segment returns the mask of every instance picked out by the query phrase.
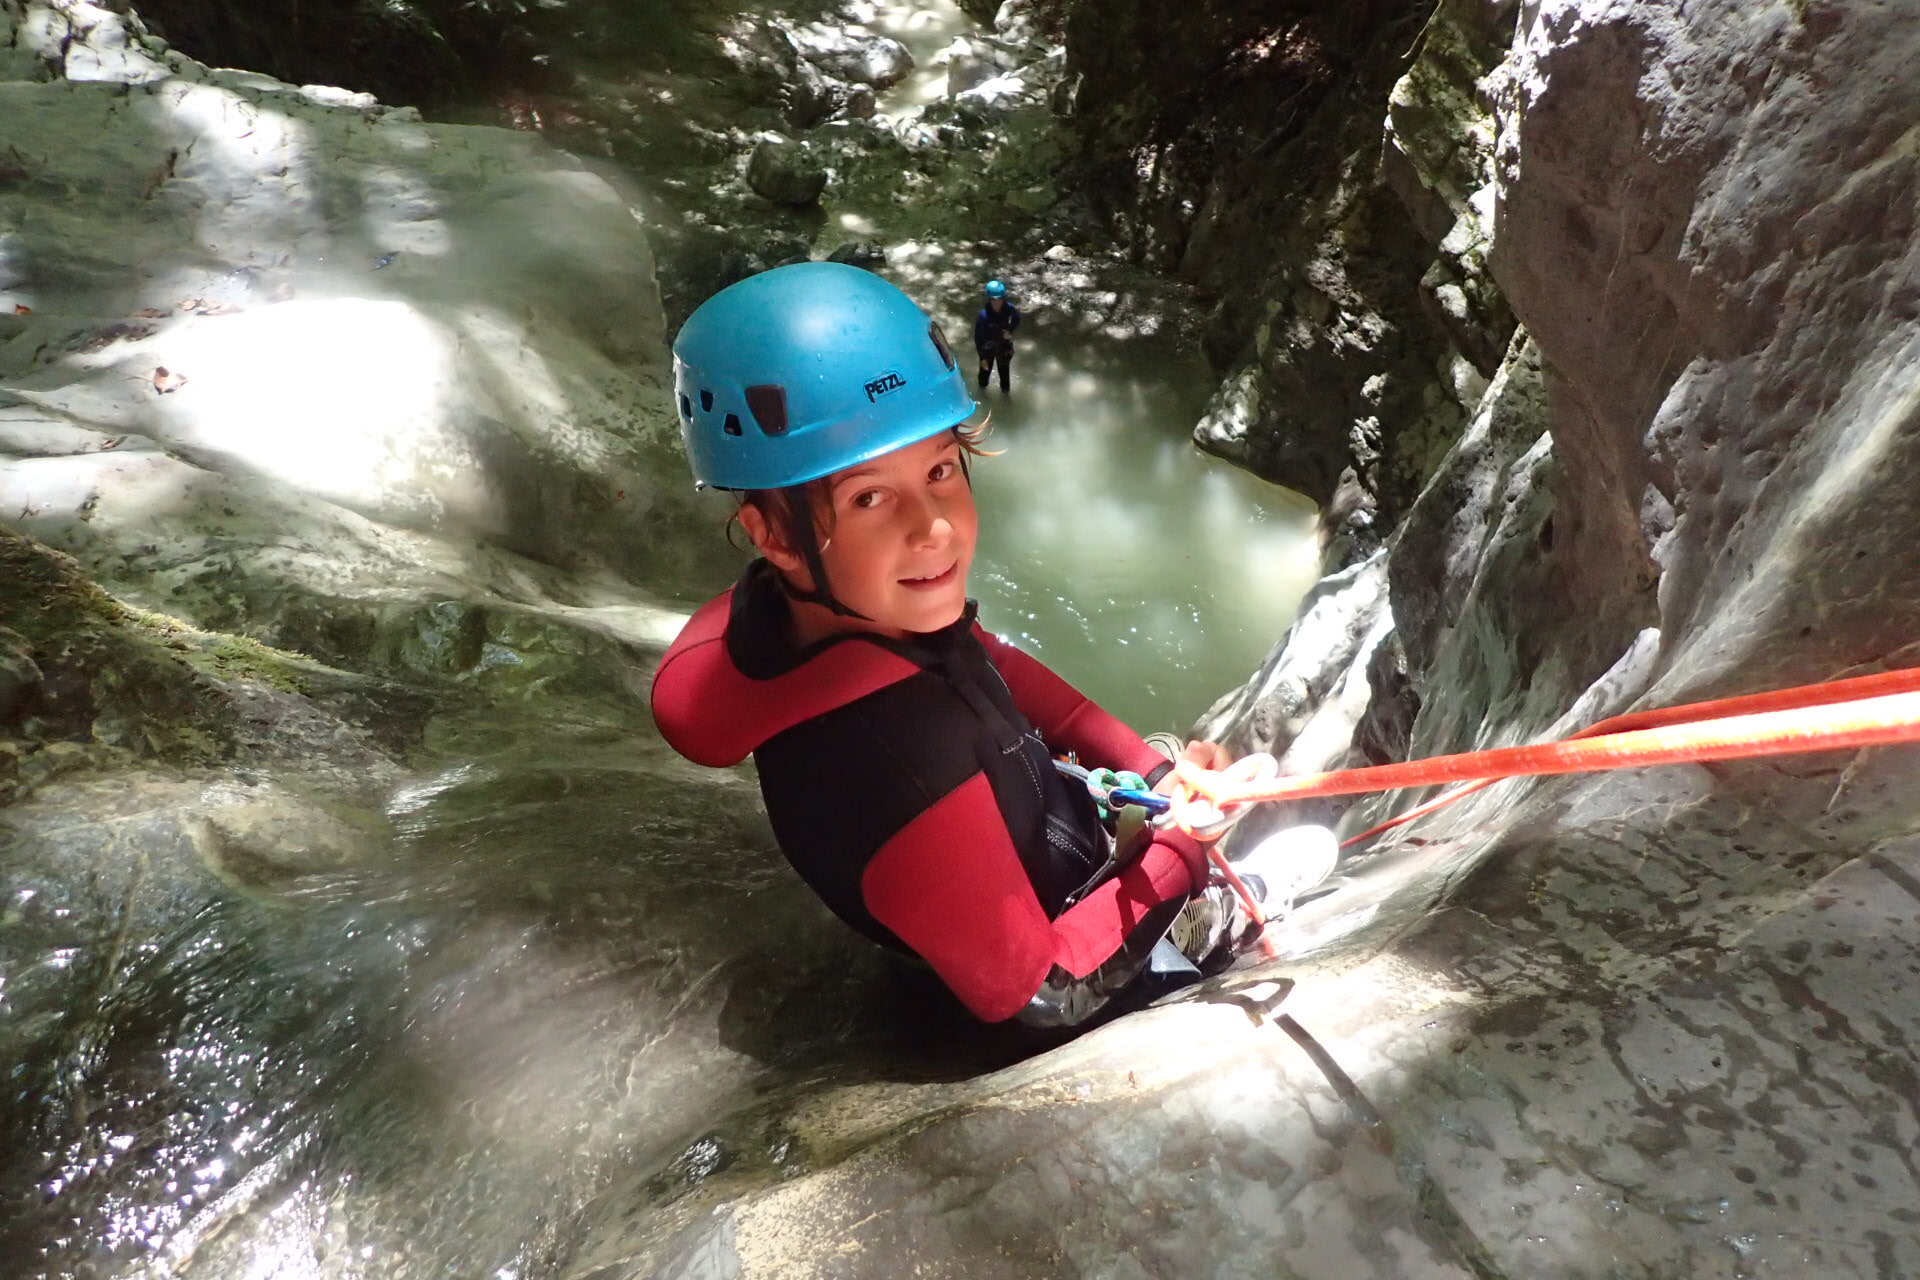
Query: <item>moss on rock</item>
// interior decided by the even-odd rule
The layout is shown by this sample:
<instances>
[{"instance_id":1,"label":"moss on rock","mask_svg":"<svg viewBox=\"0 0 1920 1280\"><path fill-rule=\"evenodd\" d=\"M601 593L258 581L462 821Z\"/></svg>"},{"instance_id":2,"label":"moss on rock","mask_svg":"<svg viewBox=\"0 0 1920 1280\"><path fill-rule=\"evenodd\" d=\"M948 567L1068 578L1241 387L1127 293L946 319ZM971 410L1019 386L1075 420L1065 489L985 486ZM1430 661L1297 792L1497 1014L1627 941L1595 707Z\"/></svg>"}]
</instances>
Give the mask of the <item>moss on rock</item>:
<instances>
[{"instance_id":1,"label":"moss on rock","mask_svg":"<svg viewBox=\"0 0 1920 1280\"><path fill-rule=\"evenodd\" d=\"M92 582L73 559L5 526L0 526L0 710L0 804L13 801L58 775L144 757L192 768L231 759L247 737L236 698L247 690L267 690L275 697L305 696L317 676L338 675L302 657L241 637L204 631L174 617L124 605Z\"/></svg>"},{"instance_id":2,"label":"moss on rock","mask_svg":"<svg viewBox=\"0 0 1920 1280\"><path fill-rule=\"evenodd\" d=\"M219 688L160 640L143 633L128 610L90 581L72 559L12 531L0 529L0 612L20 640L38 681L22 680L0 729L28 744L28 752L52 742L119 747L138 755L204 761L229 754L233 738L217 713Z\"/></svg>"}]
</instances>

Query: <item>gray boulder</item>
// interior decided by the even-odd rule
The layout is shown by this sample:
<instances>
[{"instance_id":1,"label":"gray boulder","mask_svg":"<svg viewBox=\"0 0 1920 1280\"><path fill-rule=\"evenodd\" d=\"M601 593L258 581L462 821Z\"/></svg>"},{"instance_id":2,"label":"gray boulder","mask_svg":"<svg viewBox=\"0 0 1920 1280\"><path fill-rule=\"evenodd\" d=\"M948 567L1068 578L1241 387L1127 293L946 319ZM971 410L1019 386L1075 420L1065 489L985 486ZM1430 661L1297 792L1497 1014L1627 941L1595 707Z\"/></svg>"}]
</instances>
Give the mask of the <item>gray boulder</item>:
<instances>
[{"instance_id":1,"label":"gray boulder","mask_svg":"<svg viewBox=\"0 0 1920 1280\"><path fill-rule=\"evenodd\" d=\"M828 118L845 98L845 91L803 55L787 28L774 20L745 15L734 18L719 39L719 51L758 100L775 105L790 129L804 130Z\"/></svg>"},{"instance_id":2,"label":"gray boulder","mask_svg":"<svg viewBox=\"0 0 1920 1280\"><path fill-rule=\"evenodd\" d=\"M828 256L829 261L844 263L866 267L885 262L886 256L884 248L872 241L854 241L836 247Z\"/></svg>"},{"instance_id":3,"label":"gray boulder","mask_svg":"<svg viewBox=\"0 0 1920 1280\"><path fill-rule=\"evenodd\" d=\"M794 206L808 206L816 203L826 187L829 175L824 165L819 162L811 146L803 140L762 140L752 152L746 172L747 183L757 193L776 204Z\"/></svg>"},{"instance_id":4,"label":"gray boulder","mask_svg":"<svg viewBox=\"0 0 1920 1280\"><path fill-rule=\"evenodd\" d=\"M905 78L914 69L915 61L905 45L889 37L850 32L839 28L809 26L792 32L793 42L804 57L832 77L876 89L888 88Z\"/></svg>"},{"instance_id":5,"label":"gray boulder","mask_svg":"<svg viewBox=\"0 0 1920 1280\"><path fill-rule=\"evenodd\" d=\"M987 83L1001 73L1002 68L991 50L980 44L961 39L953 42L940 55L947 68L946 93L949 98L956 98Z\"/></svg>"}]
</instances>

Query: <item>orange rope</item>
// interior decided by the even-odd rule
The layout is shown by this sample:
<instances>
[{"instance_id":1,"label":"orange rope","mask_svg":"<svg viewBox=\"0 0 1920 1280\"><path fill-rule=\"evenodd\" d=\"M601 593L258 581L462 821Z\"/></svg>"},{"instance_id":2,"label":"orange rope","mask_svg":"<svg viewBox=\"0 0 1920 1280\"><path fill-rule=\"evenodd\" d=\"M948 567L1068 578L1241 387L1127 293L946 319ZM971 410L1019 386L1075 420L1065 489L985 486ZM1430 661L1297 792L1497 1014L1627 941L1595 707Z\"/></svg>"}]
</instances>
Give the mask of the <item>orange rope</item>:
<instances>
[{"instance_id":1,"label":"orange rope","mask_svg":"<svg viewBox=\"0 0 1920 1280\"><path fill-rule=\"evenodd\" d=\"M1177 760L1174 814L1177 822L1197 796L1220 814L1238 816L1252 803L1345 794L1357 794L1451 782L1468 783L1343 842L1342 848L1428 814L1504 778L1591 772L1674 763L1696 763L1920 741L1920 667L1621 715L1596 723L1566 739L1542 744L1455 754L1402 763L1279 778L1246 779ZM1208 844L1209 859L1244 905L1264 953L1271 959L1280 953L1258 902L1214 842L1225 831L1224 821L1203 834L1189 831Z\"/></svg>"},{"instance_id":2,"label":"orange rope","mask_svg":"<svg viewBox=\"0 0 1920 1280\"><path fill-rule=\"evenodd\" d=\"M1577 739L1765 710L1784 710L1889 693L1920 691L1920 667L1877 674L1619 715L1597 722L1571 736ZM1500 780L1489 776L1454 789L1341 842L1342 849L1364 842L1389 830L1439 810Z\"/></svg>"},{"instance_id":3,"label":"orange rope","mask_svg":"<svg viewBox=\"0 0 1920 1280\"><path fill-rule=\"evenodd\" d=\"M1920 741L1920 667L1826 686L1805 687L1615 718L1574 737L1549 743L1465 753L1394 764L1281 778L1257 783L1238 783L1183 761L1175 766L1184 788L1218 806L1367 792L1448 782L1483 782L1518 776L1542 776L1688 762L1704 762ZM1836 688L1848 692L1890 688L1912 691L1831 700ZM1699 716L1731 707L1769 707L1743 714Z\"/></svg>"}]
</instances>

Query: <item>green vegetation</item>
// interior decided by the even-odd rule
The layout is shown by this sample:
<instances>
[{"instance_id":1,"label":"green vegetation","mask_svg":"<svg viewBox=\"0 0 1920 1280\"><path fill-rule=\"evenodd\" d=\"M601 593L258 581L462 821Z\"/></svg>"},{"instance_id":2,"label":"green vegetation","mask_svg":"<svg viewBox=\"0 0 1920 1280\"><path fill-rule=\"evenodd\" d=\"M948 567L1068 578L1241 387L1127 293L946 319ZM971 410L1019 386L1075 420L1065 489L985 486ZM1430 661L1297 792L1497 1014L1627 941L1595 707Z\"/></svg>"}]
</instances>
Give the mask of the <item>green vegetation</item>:
<instances>
[{"instance_id":1,"label":"green vegetation","mask_svg":"<svg viewBox=\"0 0 1920 1280\"><path fill-rule=\"evenodd\" d=\"M300 692L303 659L242 638L205 632L175 618L124 606L87 578L75 560L0 526L0 616L5 616L5 680L0 686L0 804L18 798L51 777L136 756L193 766L230 758L236 746L229 685L249 681L286 692Z\"/></svg>"}]
</instances>

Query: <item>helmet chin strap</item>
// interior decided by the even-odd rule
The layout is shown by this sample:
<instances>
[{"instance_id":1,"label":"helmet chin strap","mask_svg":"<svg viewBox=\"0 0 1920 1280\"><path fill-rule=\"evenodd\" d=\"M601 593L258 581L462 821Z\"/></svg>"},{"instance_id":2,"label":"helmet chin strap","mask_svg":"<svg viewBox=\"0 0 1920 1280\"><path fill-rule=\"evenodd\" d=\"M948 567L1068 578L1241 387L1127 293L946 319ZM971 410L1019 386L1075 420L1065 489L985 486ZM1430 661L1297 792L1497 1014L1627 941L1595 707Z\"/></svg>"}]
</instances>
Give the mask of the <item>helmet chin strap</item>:
<instances>
[{"instance_id":1,"label":"helmet chin strap","mask_svg":"<svg viewBox=\"0 0 1920 1280\"><path fill-rule=\"evenodd\" d=\"M784 573L778 574L781 591L790 599L823 607L835 615L871 622L872 618L845 605L833 595L822 554L832 541L831 535L823 543L818 539L817 528L810 519L793 520L796 548L805 564L814 587L808 591L795 586ZM971 487L970 459L963 449L959 456L959 467ZM804 505L808 500L804 492L798 500Z\"/></svg>"},{"instance_id":2,"label":"helmet chin strap","mask_svg":"<svg viewBox=\"0 0 1920 1280\"><path fill-rule=\"evenodd\" d=\"M825 544L819 543L812 527L806 527L800 536L800 549L815 589L803 592L781 575L782 590L792 599L823 606L838 616L855 618L864 621L873 621L869 617L843 604L832 593L822 555L831 538Z\"/></svg>"}]
</instances>

